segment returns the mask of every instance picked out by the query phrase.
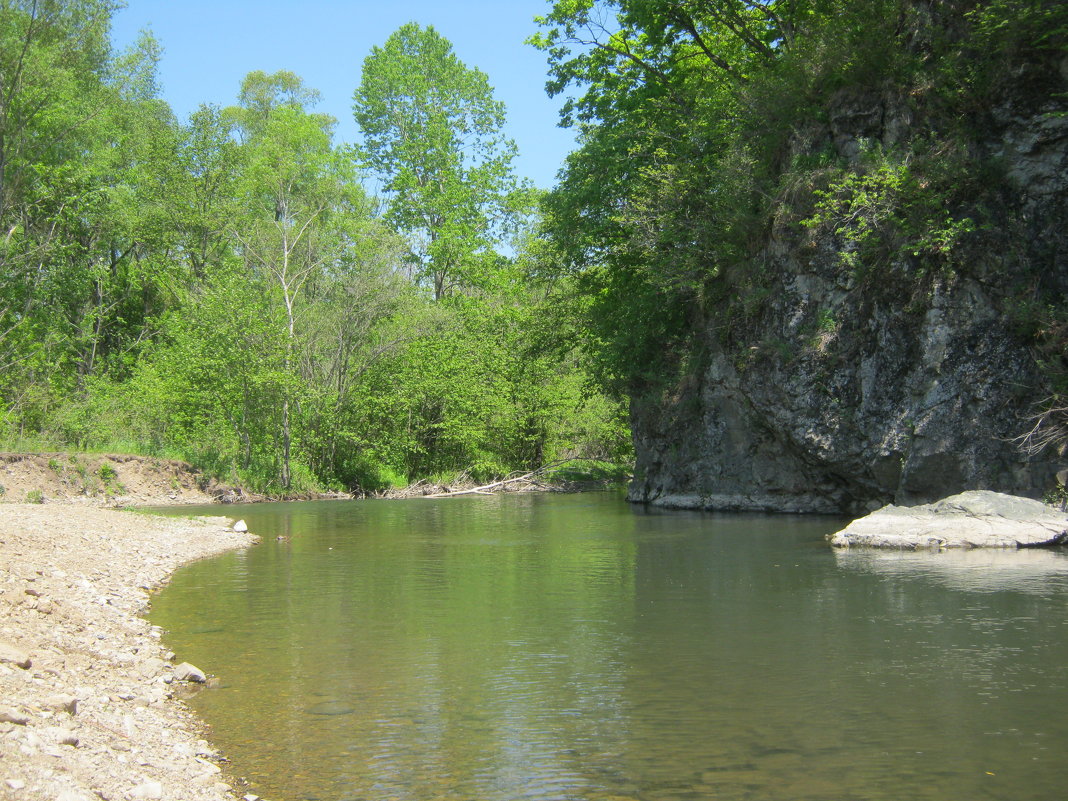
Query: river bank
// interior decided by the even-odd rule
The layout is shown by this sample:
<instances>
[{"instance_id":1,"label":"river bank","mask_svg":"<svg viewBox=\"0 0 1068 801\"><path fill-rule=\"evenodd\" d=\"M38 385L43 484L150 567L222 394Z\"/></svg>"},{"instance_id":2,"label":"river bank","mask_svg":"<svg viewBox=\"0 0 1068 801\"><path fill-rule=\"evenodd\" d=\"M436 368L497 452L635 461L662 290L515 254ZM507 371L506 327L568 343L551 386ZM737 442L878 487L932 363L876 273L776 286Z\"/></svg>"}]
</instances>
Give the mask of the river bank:
<instances>
[{"instance_id":1,"label":"river bank","mask_svg":"<svg viewBox=\"0 0 1068 801\"><path fill-rule=\"evenodd\" d=\"M72 504L8 504L0 504L0 798L22 801L116 801L130 799L172 799L176 801L221 801L238 797L223 778L222 758L204 738L204 726L178 698L183 688L174 671L175 656L161 642L161 631L144 620L150 592L164 583L177 568L189 562L255 543L255 535L233 532L224 518L174 519Z\"/></svg>"}]
</instances>

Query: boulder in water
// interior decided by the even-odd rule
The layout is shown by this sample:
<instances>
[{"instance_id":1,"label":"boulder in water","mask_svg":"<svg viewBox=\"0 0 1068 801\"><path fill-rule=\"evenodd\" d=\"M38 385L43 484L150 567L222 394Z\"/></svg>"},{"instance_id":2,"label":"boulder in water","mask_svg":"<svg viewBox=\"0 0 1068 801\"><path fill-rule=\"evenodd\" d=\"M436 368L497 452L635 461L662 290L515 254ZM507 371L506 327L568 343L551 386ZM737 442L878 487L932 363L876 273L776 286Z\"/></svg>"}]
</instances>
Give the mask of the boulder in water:
<instances>
[{"instance_id":1,"label":"boulder in water","mask_svg":"<svg viewBox=\"0 0 1068 801\"><path fill-rule=\"evenodd\" d=\"M183 662L174 668L174 678L181 681L189 681L203 684L207 682L207 677L205 673L195 666L187 662Z\"/></svg>"},{"instance_id":2,"label":"boulder in water","mask_svg":"<svg viewBox=\"0 0 1068 801\"><path fill-rule=\"evenodd\" d=\"M1010 549L1068 544L1068 515L1038 501L989 491L967 491L930 504L912 507L887 506L854 521L844 529L831 536L830 541L834 547L869 547L914 550L920 548L1005 548Z\"/></svg>"}]
</instances>

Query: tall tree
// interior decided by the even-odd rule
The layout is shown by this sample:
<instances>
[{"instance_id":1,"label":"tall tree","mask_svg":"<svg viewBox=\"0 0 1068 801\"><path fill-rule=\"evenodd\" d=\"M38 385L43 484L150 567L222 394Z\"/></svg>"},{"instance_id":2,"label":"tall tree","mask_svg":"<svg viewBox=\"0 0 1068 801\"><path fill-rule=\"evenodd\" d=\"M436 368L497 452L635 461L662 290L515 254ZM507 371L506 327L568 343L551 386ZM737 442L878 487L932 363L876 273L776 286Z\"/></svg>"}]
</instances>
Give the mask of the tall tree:
<instances>
[{"instance_id":1,"label":"tall tree","mask_svg":"<svg viewBox=\"0 0 1068 801\"><path fill-rule=\"evenodd\" d=\"M229 113L238 121L247 152L243 191L246 213L233 230L250 267L268 277L277 291L284 312L286 348L283 369L288 376L294 373L297 362L297 303L311 280L341 262L352 241L352 223L366 216L366 204L350 162L331 145L333 118L309 112L304 105L317 101L317 93L304 88L299 78L286 71L269 75L254 71L243 81L240 98L243 105ZM281 412L281 486L288 491L292 480L292 392L284 387Z\"/></svg>"},{"instance_id":2,"label":"tall tree","mask_svg":"<svg viewBox=\"0 0 1068 801\"><path fill-rule=\"evenodd\" d=\"M374 47L364 63L361 83L354 95L354 113L364 138L357 151L362 160L382 179L388 200L387 219L410 238L411 256L417 277L430 283L437 299L460 287L477 285L508 222L517 185L510 166L517 148L502 132L505 119L504 104L494 99L486 74L459 61L449 42L431 27L408 23L391 35L383 47Z\"/></svg>"}]
</instances>

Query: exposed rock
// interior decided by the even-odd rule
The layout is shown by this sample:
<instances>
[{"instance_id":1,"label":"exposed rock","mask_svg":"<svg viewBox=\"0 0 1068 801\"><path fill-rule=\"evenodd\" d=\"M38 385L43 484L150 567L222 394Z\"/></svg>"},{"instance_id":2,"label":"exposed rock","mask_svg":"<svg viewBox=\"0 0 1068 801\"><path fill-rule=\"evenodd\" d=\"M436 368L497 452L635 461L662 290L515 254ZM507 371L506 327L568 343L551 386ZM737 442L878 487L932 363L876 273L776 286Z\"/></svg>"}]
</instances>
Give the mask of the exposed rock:
<instances>
[{"instance_id":1,"label":"exposed rock","mask_svg":"<svg viewBox=\"0 0 1068 801\"><path fill-rule=\"evenodd\" d=\"M0 722L9 723L24 726L28 724L30 719L27 715L7 707L0 707Z\"/></svg>"},{"instance_id":2,"label":"exposed rock","mask_svg":"<svg viewBox=\"0 0 1068 801\"><path fill-rule=\"evenodd\" d=\"M1033 327L1042 325L1028 304L1068 296L1068 97L1061 86L1051 93L1047 69L1039 67L1013 81L968 142L975 163L989 164L996 175L997 197L988 199L991 223L961 241L950 265L937 254L892 249L866 256L834 226L807 228L799 223L813 212L809 187L772 210L769 226L745 268L762 277L750 308L740 300L710 311L708 325L694 332L694 366L673 385L633 396L630 410L637 462L629 499L665 506L713 509L861 514L889 503L911 505L978 488L1038 498L1054 486L1054 473L1066 467L1064 453L1024 453L1013 440L1031 429L1029 417L1053 391L1043 365L1062 357L1037 355ZM937 111L895 98L893 90L871 85L841 91L828 101L826 119L795 141L785 163L835 151L843 164L855 163L860 142L896 149L941 133L925 127ZM966 204L945 213L979 222L976 209Z\"/></svg>"},{"instance_id":3,"label":"exposed rock","mask_svg":"<svg viewBox=\"0 0 1068 801\"><path fill-rule=\"evenodd\" d=\"M48 697L44 699L44 705L46 708L64 711L71 715L77 714L79 700L75 697L68 694L56 694Z\"/></svg>"},{"instance_id":4,"label":"exposed rock","mask_svg":"<svg viewBox=\"0 0 1068 801\"><path fill-rule=\"evenodd\" d=\"M13 664L22 669L28 669L32 666L32 662L29 656L19 649L8 643L0 641L0 664L5 663Z\"/></svg>"},{"instance_id":5,"label":"exposed rock","mask_svg":"<svg viewBox=\"0 0 1068 801\"><path fill-rule=\"evenodd\" d=\"M181 681L188 681L202 684L207 682L207 677L205 673L195 666L187 662L183 662L174 668L174 678Z\"/></svg>"},{"instance_id":6,"label":"exposed rock","mask_svg":"<svg viewBox=\"0 0 1068 801\"><path fill-rule=\"evenodd\" d=\"M248 528L246 522L242 519L233 524L233 530L237 532L247 532Z\"/></svg>"},{"instance_id":7,"label":"exposed rock","mask_svg":"<svg viewBox=\"0 0 1068 801\"><path fill-rule=\"evenodd\" d=\"M1022 548L1068 544L1068 516L1038 501L985 491L968 491L931 504L912 507L887 506L853 522L830 538L831 544L837 547L866 547L914 550L920 548Z\"/></svg>"},{"instance_id":8,"label":"exposed rock","mask_svg":"<svg viewBox=\"0 0 1068 801\"><path fill-rule=\"evenodd\" d=\"M67 745L73 747L79 746L79 737L73 732L60 726L51 726L46 728L45 733L49 739L60 745Z\"/></svg>"},{"instance_id":9,"label":"exposed rock","mask_svg":"<svg viewBox=\"0 0 1068 801\"><path fill-rule=\"evenodd\" d=\"M162 783L155 781L146 781L133 788L128 794L131 799L158 799L162 798L163 792Z\"/></svg>"}]
</instances>

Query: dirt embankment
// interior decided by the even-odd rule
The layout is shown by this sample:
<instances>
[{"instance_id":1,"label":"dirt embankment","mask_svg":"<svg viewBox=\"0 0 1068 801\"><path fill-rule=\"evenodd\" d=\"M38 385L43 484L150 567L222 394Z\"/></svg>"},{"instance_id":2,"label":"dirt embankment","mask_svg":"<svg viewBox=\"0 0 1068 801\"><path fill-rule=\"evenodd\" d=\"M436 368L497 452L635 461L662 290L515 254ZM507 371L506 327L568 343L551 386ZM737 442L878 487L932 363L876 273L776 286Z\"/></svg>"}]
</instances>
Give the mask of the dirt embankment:
<instances>
[{"instance_id":1,"label":"dirt embankment","mask_svg":"<svg viewBox=\"0 0 1068 801\"><path fill-rule=\"evenodd\" d=\"M254 543L254 535L235 532L223 518L179 519L97 508L84 504L1 504L0 509L0 799L7 801L130 801L159 798L165 801L232 801L236 796L224 779L220 757L202 737L203 727L179 699L185 685L180 660L161 643L162 632L142 618L151 591L183 563Z\"/></svg>"},{"instance_id":2,"label":"dirt embankment","mask_svg":"<svg viewBox=\"0 0 1068 801\"><path fill-rule=\"evenodd\" d=\"M132 455L63 453L0 453L0 501L12 503L83 503L91 505L116 507L146 505L229 503L260 499L237 488L226 486L207 478L185 462Z\"/></svg>"}]
</instances>

